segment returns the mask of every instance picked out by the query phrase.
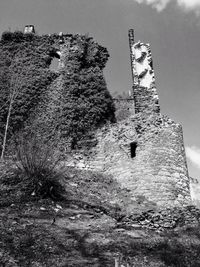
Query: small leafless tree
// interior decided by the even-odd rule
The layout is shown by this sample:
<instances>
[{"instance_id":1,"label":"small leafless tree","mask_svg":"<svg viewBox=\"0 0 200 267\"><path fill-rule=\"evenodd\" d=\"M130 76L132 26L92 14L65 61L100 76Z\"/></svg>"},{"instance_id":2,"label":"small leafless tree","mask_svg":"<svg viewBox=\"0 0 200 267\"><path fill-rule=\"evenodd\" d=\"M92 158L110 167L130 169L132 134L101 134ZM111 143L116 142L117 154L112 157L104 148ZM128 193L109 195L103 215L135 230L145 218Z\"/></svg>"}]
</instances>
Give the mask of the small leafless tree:
<instances>
[{"instance_id":1,"label":"small leafless tree","mask_svg":"<svg viewBox=\"0 0 200 267\"><path fill-rule=\"evenodd\" d=\"M16 73L15 73L11 76L10 81L10 87L9 91L7 104L8 103L9 103L7 116L6 118L6 122L4 134L2 146L1 156L1 160L5 159L4 158L4 157L6 146L8 131L10 120L12 110L13 106L14 103L16 99L18 94L20 91L21 79L20 74Z\"/></svg>"}]
</instances>

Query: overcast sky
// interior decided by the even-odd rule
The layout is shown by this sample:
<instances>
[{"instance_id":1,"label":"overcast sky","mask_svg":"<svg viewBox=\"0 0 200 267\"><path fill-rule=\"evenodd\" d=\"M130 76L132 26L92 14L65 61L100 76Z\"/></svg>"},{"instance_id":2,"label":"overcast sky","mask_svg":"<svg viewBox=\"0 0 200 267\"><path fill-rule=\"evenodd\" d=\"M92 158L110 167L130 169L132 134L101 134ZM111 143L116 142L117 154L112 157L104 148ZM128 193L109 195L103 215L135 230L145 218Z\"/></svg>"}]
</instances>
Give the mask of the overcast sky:
<instances>
[{"instance_id":1,"label":"overcast sky","mask_svg":"<svg viewBox=\"0 0 200 267\"><path fill-rule=\"evenodd\" d=\"M184 137L188 158L189 171L191 176L200 179L200 60L200 0L0 0L0 32L7 30L21 30L27 24L34 24L38 34L59 32L70 33L88 33L109 50L110 56L105 72L108 88L112 91L129 91L132 85L131 78L130 61L128 41L128 29L134 28L136 40L150 43L153 57L157 89L158 89L162 113L168 115L177 122L182 124L184 132Z\"/></svg>"}]
</instances>

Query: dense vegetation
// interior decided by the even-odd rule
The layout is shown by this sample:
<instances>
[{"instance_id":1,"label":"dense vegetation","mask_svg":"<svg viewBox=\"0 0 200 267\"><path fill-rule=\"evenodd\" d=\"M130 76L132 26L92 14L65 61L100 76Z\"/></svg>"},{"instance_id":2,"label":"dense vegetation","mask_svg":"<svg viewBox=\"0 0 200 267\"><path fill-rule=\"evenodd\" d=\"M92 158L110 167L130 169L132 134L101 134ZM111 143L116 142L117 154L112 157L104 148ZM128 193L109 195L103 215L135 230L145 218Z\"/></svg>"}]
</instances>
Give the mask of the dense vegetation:
<instances>
[{"instance_id":1,"label":"dense vegetation","mask_svg":"<svg viewBox=\"0 0 200 267\"><path fill-rule=\"evenodd\" d=\"M109 121L115 122L115 108L110 94L107 89L102 70L108 57L108 54L106 50L92 41L91 38L84 36L76 36L78 37L67 40L71 48L63 49L63 54L61 60L63 66L60 70L60 76L52 85L47 96L50 101L45 101L47 105L43 105L42 114L48 114L42 118L44 119L43 125L48 125L47 131L52 133L56 132L59 133L59 139L64 140L68 139L69 142L72 148L76 148L78 144L84 140L90 138L91 132L98 127L99 127Z\"/></svg>"},{"instance_id":2,"label":"dense vegetation","mask_svg":"<svg viewBox=\"0 0 200 267\"><path fill-rule=\"evenodd\" d=\"M51 42L45 37L41 38L32 34L24 34L21 32L6 32L2 34L2 38L0 44L0 104L1 108L0 113L0 138L2 141L11 97L13 96L14 98L9 125L9 136L11 136L22 128L37 105L41 100L42 96L47 89L48 85L56 78L56 74L49 70L49 66L50 58L47 52L51 44Z\"/></svg>"},{"instance_id":3,"label":"dense vegetation","mask_svg":"<svg viewBox=\"0 0 200 267\"><path fill-rule=\"evenodd\" d=\"M67 35L64 40L56 34L50 35L38 36L34 34L24 34L21 32L3 32L0 44L0 104L1 108L0 113L0 140L2 144L8 112L12 96L14 100L13 101L8 131L8 138L15 136L18 131L36 131L46 135L47 139L51 137L62 137L64 141L68 140L72 148L76 146L78 141L84 137L87 133L103 124L107 121L114 121L114 105L111 97L107 89L102 70L106 63L108 56L107 50L96 43L89 36L73 35ZM63 68L58 71L51 71L49 67L52 59L59 48L62 41L70 47L63 45L63 55L61 60L64 64Z\"/></svg>"}]
</instances>

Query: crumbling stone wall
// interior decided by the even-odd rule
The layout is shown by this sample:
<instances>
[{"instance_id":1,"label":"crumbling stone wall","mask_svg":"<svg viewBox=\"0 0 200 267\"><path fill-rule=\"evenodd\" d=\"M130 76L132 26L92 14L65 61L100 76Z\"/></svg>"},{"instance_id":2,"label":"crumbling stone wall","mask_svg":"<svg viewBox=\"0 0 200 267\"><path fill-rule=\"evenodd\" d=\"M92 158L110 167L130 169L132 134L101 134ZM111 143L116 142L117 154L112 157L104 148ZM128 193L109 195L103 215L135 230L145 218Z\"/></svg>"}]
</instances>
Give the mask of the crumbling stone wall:
<instances>
[{"instance_id":1,"label":"crumbling stone wall","mask_svg":"<svg viewBox=\"0 0 200 267\"><path fill-rule=\"evenodd\" d=\"M56 34L39 37L33 35L34 28L31 24L25 28L25 34L15 35L23 39L31 36L37 39L42 48L40 52L43 57L36 57L47 70L53 57L59 58L59 63L57 73L52 73L55 78L45 93L44 101L38 106L39 112L33 113L39 115L36 119L43 136L45 130L41 126L47 124L47 132L53 134L55 130L62 138L64 150L70 147L72 151L71 156L65 161L67 165L83 169L99 171L113 176L120 184L131 192L133 200L139 199L142 205L146 200L161 206L187 205L191 200L190 196L189 181L183 138L182 127L165 116L161 115L158 96L156 88L150 46L141 42L135 43L133 30L129 30L129 37L131 61L131 68L133 79L133 98L125 100L121 99L115 100L117 110L115 114L112 98L107 90L103 75L103 70L109 56L107 50L99 45L86 35ZM70 131L74 134L80 133L81 138L76 142L76 146L72 146L74 136L70 136ZM85 129L94 132L87 135ZM80 139L84 139L83 144L79 146ZM10 32L6 37L12 36ZM78 131L73 132L74 128Z\"/></svg>"},{"instance_id":2,"label":"crumbling stone wall","mask_svg":"<svg viewBox=\"0 0 200 267\"><path fill-rule=\"evenodd\" d=\"M134 162L134 174L137 178L137 182L134 190L135 194L140 194L141 192L149 199L160 205L170 204L171 205L183 205L190 202L190 195L188 173L183 140L182 127L166 117L162 116L154 116L150 117L145 122L144 117L135 116L136 131L138 135L138 144L137 153Z\"/></svg>"},{"instance_id":3,"label":"crumbling stone wall","mask_svg":"<svg viewBox=\"0 0 200 267\"><path fill-rule=\"evenodd\" d=\"M154 73L150 48L149 44L144 44L140 42L135 43L133 29L129 33L129 38L131 54L131 61L133 80L133 99L116 99L115 104L117 109L116 114L117 122L110 122L94 131L93 135L89 136L90 140L84 140L85 144L80 148L73 150L66 163L67 165L82 169L98 171L111 175L123 186L131 192L133 200L139 200L142 206L148 201L160 206L182 206L190 203L190 197L189 180L183 138L182 127L165 116L161 115L157 91L155 85ZM92 53L98 53L98 49L93 49L91 54L91 58L84 59L83 55L87 54L85 49L90 49L84 43L80 37L74 41L75 36L59 34L53 37L54 49L50 52L50 56L59 58L58 72L60 73L59 77L55 80L49 92L51 98L54 99L54 92L57 87L57 95L62 89L66 76L71 77L77 70L81 68L81 63L88 68L93 65L92 60L98 60L96 63L101 72L102 71L107 59L106 55L101 58L93 55ZM56 104L57 99L55 94L54 107L59 108L59 103ZM55 116L55 110L51 110L50 115ZM88 143L93 143L89 150Z\"/></svg>"},{"instance_id":4,"label":"crumbling stone wall","mask_svg":"<svg viewBox=\"0 0 200 267\"><path fill-rule=\"evenodd\" d=\"M133 200L140 199L142 206L147 200L159 206L183 206L189 204L191 200L189 184L189 178L186 160L182 129L181 125L176 123L172 120L165 116L161 115L157 92L155 86L152 62L149 46L143 46L147 48L146 53L140 61L139 64L146 60L149 63L147 72L151 74L151 84L148 80L144 81L145 77L140 75L141 67L137 67L138 56L133 50L144 45L140 43L135 44L134 41L133 31L129 31L130 40L132 73L133 75L133 94L134 98L127 106L129 113L126 118L118 119L117 123L107 125L96 132L97 145L85 154L78 151L75 156L75 161L71 160L72 165L85 169L98 170L107 174L111 174L123 187L128 188L132 195ZM120 111L124 105L119 99L117 105ZM135 108L135 115L131 106Z\"/></svg>"},{"instance_id":5,"label":"crumbling stone wall","mask_svg":"<svg viewBox=\"0 0 200 267\"><path fill-rule=\"evenodd\" d=\"M129 118L113 125L108 125L101 129L95 134L99 144L92 149L84 153L76 152L72 165L82 169L97 170L113 176L122 186L129 189L133 196L133 200L142 199L141 204L147 200L161 206L180 206L190 204L190 195L188 174L183 141L182 129L180 125L175 123L166 117L152 117L142 125L138 122L143 119L136 116L130 116ZM131 143L137 143L137 147L135 153L135 157L131 158ZM142 126L138 130L138 125Z\"/></svg>"},{"instance_id":6,"label":"crumbling stone wall","mask_svg":"<svg viewBox=\"0 0 200 267\"><path fill-rule=\"evenodd\" d=\"M134 32L132 28L129 32L129 40L131 60L131 68L133 80L133 94L135 105L135 112L137 113L142 112L147 114L158 113L160 112L159 100L157 92L155 85L155 79L153 66L153 62L150 48L150 44L145 44L139 41L135 43L134 36Z\"/></svg>"},{"instance_id":7,"label":"crumbling stone wall","mask_svg":"<svg viewBox=\"0 0 200 267\"><path fill-rule=\"evenodd\" d=\"M155 212L155 210L150 210L142 212L139 214L130 214L130 215L123 218L121 222L118 223L118 228L122 227L126 229L145 228L147 229L161 231L173 229L177 227L189 226L193 226L195 227L199 226L200 220L200 210L191 204L190 206L181 207L167 208L160 209Z\"/></svg>"},{"instance_id":8,"label":"crumbling stone wall","mask_svg":"<svg viewBox=\"0 0 200 267\"><path fill-rule=\"evenodd\" d=\"M162 205L166 204L171 205L183 205L189 203L191 199L190 197L189 180L183 137L182 128L181 126L165 116L161 116L157 91L155 85L154 73L151 54L149 44L145 45L140 42L134 43L134 30L129 30L129 39L131 55L132 75L137 77L133 79L133 91L135 106L135 114L134 122L138 139L137 155L134 160L134 175L136 177L137 182L133 190L136 195L141 193L150 200L157 202L157 204ZM142 47L146 47L146 50ZM141 75L142 71L144 75Z\"/></svg>"},{"instance_id":9,"label":"crumbling stone wall","mask_svg":"<svg viewBox=\"0 0 200 267\"><path fill-rule=\"evenodd\" d=\"M134 95L133 93L135 104L135 111L136 113L143 112L148 115L152 114L153 113L158 113L159 115L160 110L159 101L158 97L156 93L155 94L156 90L155 88L148 89L150 88L138 86L133 86L134 90Z\"/></svg>"}]
</instances>

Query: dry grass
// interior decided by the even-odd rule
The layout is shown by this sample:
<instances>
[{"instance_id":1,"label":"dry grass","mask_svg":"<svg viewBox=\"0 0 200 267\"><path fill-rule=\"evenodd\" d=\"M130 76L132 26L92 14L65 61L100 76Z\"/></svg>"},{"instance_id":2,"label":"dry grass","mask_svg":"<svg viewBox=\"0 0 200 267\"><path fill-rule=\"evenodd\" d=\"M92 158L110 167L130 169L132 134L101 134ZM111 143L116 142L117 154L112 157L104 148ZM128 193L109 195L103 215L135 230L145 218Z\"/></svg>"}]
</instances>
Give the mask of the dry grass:
<instances>
[{"instance_id":1,"label":"dry grass","mask_svg":"<svg viewBox=\"0 0 200 267\"><path fill-rule=\"evenodd\" d=\"M139 212L139 206L130 200L129 192L123 189L110 177L106 177L97 173L87 172L67 168L62 180L64 199L52 198L52 194L41 193L41 185L38 190L38 181L45 181L44 175L40 175L48 164L44 164L43 160L39 161L40 168L32 166L30 173L26 157L22 159L24 165L17 167L12 161L0 166L0 266L11 267L27 267L31 266L44 267L53 266L57 267L78 266L114 267L114 260L117 254L122 264L128 263L134 267L200 267L200 229L189 227L161 233L150 232L142 229L134 229L120 231L117 227L117 218L120 213L127 212L130 207ZM32 150L41 152L37 146L26 150L25 147L20 146L20 157L24 157L23 153L29 154ZM47 172L53 180L51 165ZM37 189L37 198L32 196L32 192ZM34 177L34 172L38 175L39 179ZM60 172L56 167L56 175Z\"/></svg>"},{"instance_id":2,"label":"dry grass","mask_svg":"<svg viewBox=\"0 0 200 267\"><path fill-rule=\"evenodd\" d=\"M30 194L36 198L43 198L48 197L53 198L59 198L64 191L60 181L62 177L61 171L58 171L59 157L55 157L53 145L51 143L40 140L35 136L30 136L32 137L26 138L22 137L17 139L16 146L16 156L15 163L17 167L16 175L21 177L27 189L29 186L29 190L27 190L27 194Z\"/></svg>"}]
</instances>

